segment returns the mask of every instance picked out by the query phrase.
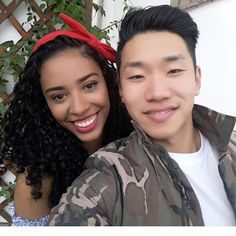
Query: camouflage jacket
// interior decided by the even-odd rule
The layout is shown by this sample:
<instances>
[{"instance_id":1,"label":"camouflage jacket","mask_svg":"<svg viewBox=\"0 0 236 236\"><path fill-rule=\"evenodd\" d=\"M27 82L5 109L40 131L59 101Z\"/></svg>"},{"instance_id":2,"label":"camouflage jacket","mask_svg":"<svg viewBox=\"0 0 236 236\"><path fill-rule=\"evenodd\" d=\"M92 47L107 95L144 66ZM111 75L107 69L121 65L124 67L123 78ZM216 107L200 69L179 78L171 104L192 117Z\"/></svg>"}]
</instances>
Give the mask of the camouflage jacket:
<instances>
[{"instance_id":1,"label":"camouflage jacket","mask_svg":"<svg viewBox=\"0 0 236 236\"><path fill-rule=\"evenodd\" d=\"M197 198L189 182L175 161L171 159L166 150L158 144L153 144L149 139L135 123L135 130L130 136L124 139L116 141L101 149L94 154L87 160L83 174L77 178L62 197L60 203L52 211L49 220L49 225L111 225L115 226L126 225L150 225L163 226L204 225L201 209ZM236 214L236 134L232 132L235 122L235 118L221 114L195 104L193 112L194 123L199 129L217 149L219 154L219 171L225 187L226 193L234 211Z\"/></svg>"}]
</instances>

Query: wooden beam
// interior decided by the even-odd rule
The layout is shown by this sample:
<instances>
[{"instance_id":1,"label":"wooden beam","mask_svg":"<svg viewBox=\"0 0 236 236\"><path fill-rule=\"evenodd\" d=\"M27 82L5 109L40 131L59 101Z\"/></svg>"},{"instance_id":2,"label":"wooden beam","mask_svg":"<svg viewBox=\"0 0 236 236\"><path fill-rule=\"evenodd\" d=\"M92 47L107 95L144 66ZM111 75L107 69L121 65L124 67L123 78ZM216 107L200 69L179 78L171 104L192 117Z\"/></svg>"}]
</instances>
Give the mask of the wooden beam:
<instances>
[{"instance_id":1,"label":"wooden beam","mask_svg":"<svg viewBox=\"0 0 236 236\"><path fill-rule=\"evenodd\" d=\"M34 0L31 0L30 3L30 5L34 12L35 11L38 15L39 17L43 19L44 17L45 19L45 16L41 9L38 5Z\"/></svg>"},{"instance_id":2,"label":"wooden beam","mask_svg":"<svg viewBox=\"0 0 236 236\"><path fill-rule=\"evenodd\" d=\"M93 0L86 0L86 11L87 21L89 24L89 26L91 26L92 20L92 11L93 7L92 3L93 5Z\"/></svg>"},{"instance_id":3,"label":"wooden beam","mask_svg":"<svg viewBox=\"0 0 236 236\"><path fill-rule=\"evenodd\" d=\"M14 95L13 93L9 94L9 95L5 93L0 93L0 98L4 99L3 100L3 104L5 105L8 105L11 99Z\"/></svg>"},{"instance_id":4,"label":"wooden beam","mask_svg":"<svg viewBox=\"0 0 236 236\"><path fill-rule=\"evenodd\" d=\"M25 35L26 31L24 29L21 25L16 19L13 15L10 15L8 19L15 28L20 34L21 36Z\"/></svg>"},{"instance_id":5,"label":"wooden beam","mask_svg":"<svg viewBox=\"0 0 236 236\"><path fill-rule=\"evenodd\" d=\"M7 212L6 212L4 208L8 205L8 203L5 199L4 201L0 203L0 213L1 217L2 217L8 222L3 224L5 225L11 225L12 221L10 214Z\"/></svg>"},{"instance_id":6,"label":"wooden beam","mask_svg":"<svg viewBox=\"0 0 236 236\"><path fill-rule=\"evenodd\" d=\"M2 22L6 20L12 13L21 3L21 1L13 1L6 7L0 0L0 6L2 13L1 11L0 18L0 24L2 24Z\"/></svg>"},{"instance_id":7,"label":"wooden beam","mask_svg":"<svg viewBox=\"0 0 236 236\"><path fill-rule=\"evenodd\" d=\"M2 218L3 217L8 223L8 225L10 225L12 221L11 218L11 216L4 210L0 210L0 214Z\"/></svg>"},{"instance_id":8,"label":"wooden beam","mask_svg":"<svg viewBox=\"0 0 236 236\"><path fill-rule=\"evenodd\" d=\"M0 47L0 53L4 52L5 49L1 46Z\"/></svg>"}]
</instances>

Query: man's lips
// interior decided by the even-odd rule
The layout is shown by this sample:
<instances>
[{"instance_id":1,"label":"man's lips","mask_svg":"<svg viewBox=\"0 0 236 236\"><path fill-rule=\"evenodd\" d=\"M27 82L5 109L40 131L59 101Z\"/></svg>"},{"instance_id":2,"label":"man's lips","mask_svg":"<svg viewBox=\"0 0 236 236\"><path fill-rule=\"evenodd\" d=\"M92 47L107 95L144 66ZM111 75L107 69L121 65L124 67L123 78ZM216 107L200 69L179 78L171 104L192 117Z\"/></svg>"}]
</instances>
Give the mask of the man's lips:
<instances>
[{"instance_id":1,"label":"man's lips","mask_svg":"<svg viewBox=\"0 0 236 236\"><path fill-rule=\"evenodd\" d=\"M146 114L156 114L156 113L158 114L165 113L171 110L176 110L177 108L177 106L164 106L166 107L161 107L149 109L144 111L143 113Z\"/></svg>"},{"instance_id":2,"label":"man's lips","mask_svg":"<svg viewBox=\"0 0 236 236\"><path fill-rule=\"evenodd\" d=\"M160 122L164 122L170 117L174 114L177 108L178 107L170 106L169 106L167 107L158 108L146 110L147 111L143 112L143 113L148 116L147 117L155 122L162 123Z\"/></svg>"}]
</instances>

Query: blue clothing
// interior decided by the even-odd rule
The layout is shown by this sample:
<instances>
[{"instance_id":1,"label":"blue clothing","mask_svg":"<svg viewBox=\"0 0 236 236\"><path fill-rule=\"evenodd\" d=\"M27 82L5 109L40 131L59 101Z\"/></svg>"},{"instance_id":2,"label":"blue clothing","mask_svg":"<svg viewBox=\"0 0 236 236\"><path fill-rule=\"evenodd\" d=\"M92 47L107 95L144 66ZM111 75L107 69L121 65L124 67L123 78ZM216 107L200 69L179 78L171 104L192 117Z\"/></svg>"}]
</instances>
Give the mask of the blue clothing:
<instances>
[{"instance_id":1,"label":"blue clothing","mask_svg":"<svg viewBox=\"0 0 236 236\"><path fill-rule=\"evenodd\" d=\"M12 226L45 226L48 222L49 215L45 216L35 220L30 220L22 218L23 217L16 216L15 211L14 204L12 201L8 206L8 210L9 212L12 216Z\"/></svg>"}]
</instances>

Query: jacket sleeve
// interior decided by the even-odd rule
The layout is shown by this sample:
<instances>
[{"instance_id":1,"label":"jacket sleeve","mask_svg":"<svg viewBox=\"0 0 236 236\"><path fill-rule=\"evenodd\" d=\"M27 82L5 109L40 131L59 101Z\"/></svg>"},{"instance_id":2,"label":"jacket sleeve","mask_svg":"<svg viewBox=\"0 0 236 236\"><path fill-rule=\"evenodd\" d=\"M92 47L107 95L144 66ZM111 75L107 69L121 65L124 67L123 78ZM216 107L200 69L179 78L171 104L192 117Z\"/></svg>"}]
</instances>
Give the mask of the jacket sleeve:
<instances>
[{"instance_id":1,"label":"jacket sleeve","mask_svg":"<svg viewBox=\"0 0 236 236\"><path fill-rule=\"evenodd\" d=\"M114 177L112 173L112 167L108 168L103 168L103 170L94 169L87 169L73 182L72 186L68 187L67 192L63 194L59 204L53 208L49 218L49 225L80 226L97 226L110 225L112 217L115 200L116 192L115 181Z\"/></svg>"}]
</instances>

